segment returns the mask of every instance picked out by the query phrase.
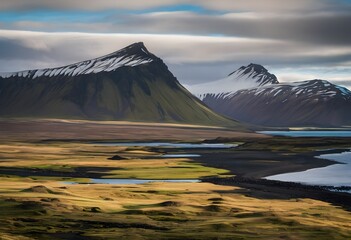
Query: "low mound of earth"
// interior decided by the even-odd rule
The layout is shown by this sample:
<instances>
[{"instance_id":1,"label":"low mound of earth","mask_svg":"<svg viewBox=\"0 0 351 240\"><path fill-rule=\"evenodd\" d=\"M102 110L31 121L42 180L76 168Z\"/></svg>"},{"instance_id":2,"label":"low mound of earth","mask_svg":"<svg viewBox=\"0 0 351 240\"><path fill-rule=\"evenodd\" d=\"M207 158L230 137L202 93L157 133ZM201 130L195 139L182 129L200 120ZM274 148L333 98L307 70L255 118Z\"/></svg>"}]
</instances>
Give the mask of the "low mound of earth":
<instances>
[{"instance_id":1,"label":"low mound of earth","mask_svg":"<svg viewBox=\"0 0 351 240\"><path fill-rule=\"evenodd\" d=\"M24 189L23 192L41 193L54 193L54 191L45 186L40 185L38 186L34 186L27 189Z\"/></svg>"}]
</instances>

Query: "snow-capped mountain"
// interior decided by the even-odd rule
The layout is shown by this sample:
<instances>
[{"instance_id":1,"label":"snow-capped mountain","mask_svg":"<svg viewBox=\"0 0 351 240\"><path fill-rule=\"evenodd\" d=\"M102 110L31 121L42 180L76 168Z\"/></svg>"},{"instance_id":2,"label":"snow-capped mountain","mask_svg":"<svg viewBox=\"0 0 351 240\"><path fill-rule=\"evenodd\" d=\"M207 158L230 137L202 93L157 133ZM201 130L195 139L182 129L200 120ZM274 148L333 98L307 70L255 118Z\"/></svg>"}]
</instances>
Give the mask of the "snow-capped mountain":
<instances>
[{"instance_id":1,"label":"snow-capped mountain","mask_svg":"<svg viewBox=\"0 0 351 240\"><path fill-rule=\"evenodd\" d=\"M251 94L254 96L259 96L267 94L280 99L287 97L292 96L298 98L306 97L312 100L314 97L316 101L317 100L327 101L338 95L343 100L351 100L351 93L348 89L331 83L325 80L312 80L308 81L305 81L289 83L282 83L275 85L267 85L262 87L242 90L235 93L230 96L232 98L238 96L242 94ZM285 98L283 101L284 102L288 100Z\"/></svg>"},{"instance_id":2,"label":"snow-capped mountain","mask_svg":"<svg viewBox=\"0 0 351 240\"><path fill-rule=\"evenodd\" d=\"M290 83L279 83L275 75L271 74L263 66L256 64L250 64L245 67L241 67L226 78L208 83L187 87L209 107L216 112L236 120L253 124L267 126L282 126L286 127L293 126L351 126L351 92L347 89L323 80L315 80Z\"/></svg>"},{"instance_id":3,"label":"snow-capped mountain","mask_svg":"<svg viewBox=\"0 0 351 240\"><path fill-rule=\"evenodd\" d=\"M152 122L177 122L198 124L239 126L236 122L232 121L213 112L183 87L168 69L162 60L148 51L143 43L135 43L125 48L108 55L94 59L80 62L62 67L23 71L12 73L5 73L0 75L0 117L66 118L71 119L116 120L145 121Z\"/></svg>"},{"instance_id":4,"label":"snow-capped mountain","mask_svg":"<svg viewBox=\"0 0 351 240\"><path fill-rule=\"evenodd\" d=\"M351 92L346 88L336 85L324 80L312 80L292 83L267 85L259 87L240 90L223 98L210 98L204 99L205 103L217 112L238 120L258 125L273 126L351 126Z\"/></svg>"},{"instance_id":5,"label":"snow-capped mountain","mask_svg":"<svg viewBox=\"0 0 351 240\"><path fill-rule=\"evenodd\" d=\"M131 45L123 49L99 58L94 59L80 62L57 68L52 68L33 70L29 70L17 72L9 73L0 73L0 77L4 78L19 77L29 78L34 79L40 77L52 77L56 76L69 77L85 74L84 75L92 73L106 72L110 72L115 70L121 67L128 66L132 67L152 62L156 57L148 51L143 44L144 43L139 42Z\"/></svg>"},{"instance_id":6,"label":"snow-capped mountain","mask_svg":"<svg viewBox=\"0 0 351 240\"><path fill-rule=\"evenodd\" d=\"M256 64L251 63L247 66L243 66L238 69L230 74L226 78L206 83L189 86L188 85L188 89L195 95L202 100L209 96L218 98L222 98L235 92L239 90L244 89L278 83L278 81L275 75L269 73L263 66Z\"/></svg>"}]
</instances>

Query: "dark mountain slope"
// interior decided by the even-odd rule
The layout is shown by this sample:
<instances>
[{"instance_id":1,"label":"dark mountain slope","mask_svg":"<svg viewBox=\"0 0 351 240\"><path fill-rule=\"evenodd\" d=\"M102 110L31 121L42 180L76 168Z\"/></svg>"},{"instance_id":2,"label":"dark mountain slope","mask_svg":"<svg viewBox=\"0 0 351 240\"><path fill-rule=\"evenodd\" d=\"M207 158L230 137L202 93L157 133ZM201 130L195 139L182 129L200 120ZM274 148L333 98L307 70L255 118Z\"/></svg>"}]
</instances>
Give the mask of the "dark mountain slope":
<instances>
[{"instance_id":1,"label":"dark mountain slope","mask_svg":"<svg viewBox=\"0 0 351 240\"><path fill-rule=\"evenodd\" d=\"M254 124L268 126L282 126L286 127L293 126L337 127L346 126L351 126L351 93L348 89L329 83L331 82L320 80L305 81L288 84L274 84L256 88L244 89L228 95L223 98L210 99L211 101L205 98L204 102L217 112L238 120Z\"/></svg>"},{"instance_id":2,"label":"dark mountain slope","mask_svg":"<svg viewBox=\"0 0 351 240\"><path fill-rule=\"evenodd\" d=\"M227 119L213 112L205 106L196 98L191 95L177 80L168 69L161 59L150 53L142 43L136 43L114 53L98 58L81 62L58 68L25 71L14 73L8 73L0 75L0 117L64 118L71 119L149 121L150 122L173 122L197 124L238 126L236 122Z\"/></svg>"}]
</instances>

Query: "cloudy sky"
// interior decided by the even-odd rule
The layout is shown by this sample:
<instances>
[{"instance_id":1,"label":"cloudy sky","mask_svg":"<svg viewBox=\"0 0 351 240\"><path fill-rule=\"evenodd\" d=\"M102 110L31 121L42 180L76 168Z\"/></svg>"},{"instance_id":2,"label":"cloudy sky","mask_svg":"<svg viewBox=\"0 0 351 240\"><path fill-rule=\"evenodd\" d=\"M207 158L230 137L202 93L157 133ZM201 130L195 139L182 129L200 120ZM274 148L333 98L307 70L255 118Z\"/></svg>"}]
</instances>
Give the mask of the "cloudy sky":
<instances>
[{"instance_id":1,"label":"cloudy sky","mask_svg":"<svg viewBox=\"0 0 351 240\"><path fill-rule=\"evenodd\" d=\"M276 74L281 82L315 79L326 79L351 88L351 0L184 0L130 0L126 1L108 0L1 0L0 5L0 72L6 72L36 68L54 67L107 54L135 42L143 41L149 50L164 60L181 83L190 85L222 78L241 66L252 62L264 65L272 73Z\"/></svg>"}]
</instances>

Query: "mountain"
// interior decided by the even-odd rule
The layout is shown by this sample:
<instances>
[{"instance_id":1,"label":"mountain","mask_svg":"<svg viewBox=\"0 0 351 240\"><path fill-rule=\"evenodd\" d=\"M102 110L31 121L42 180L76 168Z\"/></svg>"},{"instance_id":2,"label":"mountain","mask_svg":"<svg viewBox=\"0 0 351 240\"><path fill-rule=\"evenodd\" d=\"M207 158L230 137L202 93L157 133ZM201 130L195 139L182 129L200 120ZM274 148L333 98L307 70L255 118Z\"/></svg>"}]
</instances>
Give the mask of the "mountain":
<instances>
[{"instance_id":1,"label":"mountain","mask_svg":"<svg viewBox=\"0 0 351 240\"><path fill-rule=\"evenodd\" d=\"M257 64L252 63L247 66L243 66L238 69L227 76L226 78L206 83L189 86L188 89L195 95L202 100L209 98L221 98L227 95L242 89L244 89L278 83L276 76L268 72L269 71L262 66Z\"/></svg>"},{"instance_id":2,"label":"mountain","mask_svg":"<svg viewBox=\"0 0 351 240\"><path fill-rule=\"evenodd\" d=\"M218 113L239 121L257 125L277 127L307 126L322 127L330 127L351 126L351 92L347 89L323 80L315 80L298 82L285 84L279 83L275 75L271 74L263 66L256 64L250 64L245 67L241 67L224 79L202 84L192 86L188 88L209 107Z\"/></svg>"},{"instance_id":3,"label":"mountain","mask_svg":"<svg viewBox=\"0 0 351 240\"><path fill-rule=\"evenodd\" d=\"M228 94L224 97L220 98L205 98L204 102L217 112L240 121L247 122L253 124L268 126L303 126L330 127L351 126L351 92L345 88L323 80L312 80L285 84L276 84L266 85L259 87L244 89Z\"/></svg>"},{"instance_id":4,"label":"mountain","mask_svg":"<svg viewBox=\"0 0 351 240\"><path fill-rule=\"evenodd\" d=\"M135 43L125 48L105 56L61 67L24 71L12 73L4 73L0 75L0 117L23 117L46 118L82 119L95 120L119 120L157 122L170 122L213 125L226 125L235 126L239 124L213 112L183 87L168 69L161 59L150 53L142 43Z\"/></svg>"}]
</instances>

